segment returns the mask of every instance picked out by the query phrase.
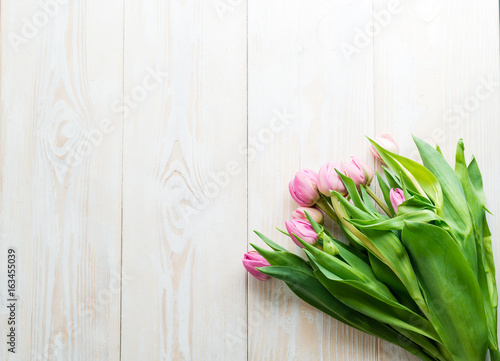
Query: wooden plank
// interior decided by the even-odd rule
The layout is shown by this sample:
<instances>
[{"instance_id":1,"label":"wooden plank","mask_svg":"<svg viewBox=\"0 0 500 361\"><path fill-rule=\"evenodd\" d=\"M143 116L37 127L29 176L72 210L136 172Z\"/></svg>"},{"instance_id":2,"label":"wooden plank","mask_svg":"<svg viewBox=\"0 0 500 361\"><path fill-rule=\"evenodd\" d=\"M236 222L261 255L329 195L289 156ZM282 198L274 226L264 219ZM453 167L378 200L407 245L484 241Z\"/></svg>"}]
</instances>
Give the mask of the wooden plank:
<instances>
[{"instance_id":1,"label":"wooden plank","mask_svg":"<svg viewBox=\"0 0 500 361\"><path fill-rule=\"evenodd\" d=\"M257 0L249 3L249 241L262 244L251 231L257 229L288 248L300 252L293 242L280 234L274 227L284 228L284 223L296 206L288 194L288 183L295 172L302 168L318 169L325 161L339 161L354 154L370 160L364 135L374 132L373 105L373 49L370 41L354 56L348 57L342 46L352 44L358 27L363 27L372 17L372 1L271 1ZM376 339L335 321L301 301L279 281L263 283L249 277L249 360L377 360L377 343Z\"/></svg>"},{"instance_id":2,"label":"wooden plank","mask_svg":"<svg viewBox=\"0 0 500 361\"><path fill-rule=\"evenodd\" d=\"M244 3L221 8L213 1L155 1L140 2L128 0L126 4L125 29L125 99L128 94L133 101L125 112L124 162L123 273L134 277L123 289L122 344L122 360L246 360L246 286L241 259L246 249L246 156L240 149L246 142L246 7ZM145 81L149 86L142 96L135 94ZM152 71L161 73L156 82L147 74Z\"/></svg>"},{"instance_id":3,"label":"wooden plank","mask_svg":"<svg viewBox=\"0 0 500 361\"><path fill-rule=\"evenodd\" d=\"M97 0L44 2L24 0L1 2L0 161L1 166L0 217L2 233L0 253L2 308L0 312L0 326L4 337L8 318L5 305L7 248L15 247L17 256L16 354L8 352L4 338L0 350L0 360L119 360L120 323L121 141L121 114L111 111L112 102L122 97L122 2L117 0L102 2Z\"/></svg>"},{"instance_id":4,"label":"wooden plank","mask_svg":"<svg viewBox=\"0 0 500 361\"><path fill-rule=\"evenodd\" d=\"M412 133L435 144L439 144L448 160L453 164L456 142L460 138L464 138L468 156L475 154L484 172L488 204L494 214L498 214L497 204L500 199L500 193L496 184L499 174L496 157L500 150L498 140L499 132L497 123L500 116L499 99L499 46L498 1L484 1L478 6L466 1L403 1L375 0L375 12L382 19L394 5L400 10L393 13L375 38L375 112L377 133L390 132L399 140L402 154L418 159L418 154L409 135ZM386 343L380 342L380 360L417 359ZM491 217L494 239L498 232L498 216ZM500 259L500 246L494 240L497 263Z\"/></svg>"},{"instance_id":5,"label":"wooden plank","mask_svg":"<svg viewBox=\"0 0 500 361\"><path fill-rule=\"evenodd\" d=\"M119 360L153 359L166 360L279 360L417 360L403 351L336 322L304 304L276 280L264 284L248 278L248 311L246 305L246 275L239 262L247 241L260 243L249 230L258 229L292 249L295 245L276 231L295 207L287 194L287 183L295 171L304 167L317 169L325 161L339 160L353 154L370 159L363 136L390 131L399 140L403 153L417 158L409 136L410 132L441 145L446 157L452 161L456 139L464 136L469 154L475 153L484 172L490 208L496 215L500 192L495 185L500 173L496 164L499 106L498 4L490 0L477 7L464 1L401 1L378 0L358 2L348 1L255 1L249 4L249 126L246 122L246 2L240 1L163 2L156 0L147 4L126 1L125 70L122 66L123 4L115 0L106 2L54 0L48 8L35 1L1 2L0 143L0 217L2 228L0 243L0 268L6 266L7 248L14 246L18 255L17 347L15 356L0 347L0 360L49 359ZM122 141L124 145L123 278L120 274ZM120 351L120 278L124 286L122 338ZM2 306L0 324L7 325L8 312ZM491 218L494 237L498 234L498 216ZM372 18L380 28L377 34L369 33ZM121 114L127 123L122 140ZM0 271L0 284L6 285L6 275ZM1 289L2 301L6 304L5 289ZM249 170L247 211L247 161Z\"/></svg>"}]
</instances>

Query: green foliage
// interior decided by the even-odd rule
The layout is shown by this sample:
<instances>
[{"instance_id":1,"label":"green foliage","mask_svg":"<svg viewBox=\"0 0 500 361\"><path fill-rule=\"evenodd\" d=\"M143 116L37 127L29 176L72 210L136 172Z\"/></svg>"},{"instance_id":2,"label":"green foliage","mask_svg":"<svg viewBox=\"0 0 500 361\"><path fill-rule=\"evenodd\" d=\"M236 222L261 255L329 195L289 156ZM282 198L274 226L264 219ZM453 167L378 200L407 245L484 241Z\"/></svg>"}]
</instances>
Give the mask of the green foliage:
<instances>
[{"instance_id":1,"label":"green foliage","mask_svg":"<svg viewBox=\"0 0 500 361\"><path fill-rule=\"evenodd\" d=\"M272 250L254 247L272 265L258 270L285 283L298 297L336 319L360 330L398 345L425 361L484 361L489 348L492 360L500 360L497 338L497 314L498 300L491 234L487 221L486 196L479 167L475 158L467 165L463 141L458 142L454 169L447 163L438 147L434 148L414 136L423 165L402 156L389 152L370 140L385 162L384 176L376 174L383 200L379 199L372 190L356 186L353 180L343 174L338 173L348 191L351 202L338 193L332 192L331 198L322 198L322 204L343 232L350 244L343 243L331 235L325 226L318 224L306 213L307 218L318 236L318 244L310 245L298 238L304 249L304 258L288 251L260 233L255 232ZM402 188L406 199L395 211L390 202L390 188ZM379 211L379 207L385 210L386 214Z\"/></svg>"}]
</instances>

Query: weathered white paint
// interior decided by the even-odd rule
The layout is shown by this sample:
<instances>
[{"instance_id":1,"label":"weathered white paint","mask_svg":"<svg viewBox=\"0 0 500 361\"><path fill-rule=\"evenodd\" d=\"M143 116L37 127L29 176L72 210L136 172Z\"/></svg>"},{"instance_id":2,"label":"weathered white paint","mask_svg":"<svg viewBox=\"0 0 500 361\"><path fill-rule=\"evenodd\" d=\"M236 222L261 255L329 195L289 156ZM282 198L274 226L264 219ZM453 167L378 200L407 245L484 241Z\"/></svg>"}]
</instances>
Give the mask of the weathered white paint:
<instances>
[{"instance_id":1,"label":"weathered white paint","mask_svg":"<svg viewBox=\"0 0 500 361\"><path fill-rule=\"evenodd\" d=\"M262 244L251 230L258 229L292 250L297 247L277 231L295 208L286 191L289 178L302 167L317 168L324 162L343 159L352 154L371 159L364 136L390 131L399 141L402 153L417 157L410 141L410 132L441 145L446 157L452 161L456 139L464 136L469 154L475 153L484 172L490 210L497 215L500 192L495 185L500 173L497 163L500 107L498 3L492 0L474 3L463 0L262 1L225 0L75 1L53 0L48 9L38 0L5 1L1 1L0 133L0 224L0 285L7 284L4 271L7 247L15 245L19 252L18 354L9 355L2 341L0 360L264 360L323 360L362 361L416 360L404 351L338 323L300 301L278 281L261 283L247 276L240 262L249 242ZM2 334L7 320L6 308L2 305L0 316ZM498 217L490 217L493 233L498 236ZM93 143L82 145L85 132L93 134ZM21 40L24 25L33 38ZM40 24L27 29L23 19ZM372 22L378 31L370 33ZM5 285L0 290L4 301Z\"/></svg>"},{"instance_id":2,"label":"weathered white paint","mask_svg":"<svg viewBox=\"0 0 500 361\"><path fill-rule=\"evenodd\" d=\"M125 95L143 82L149 67L167 74L158 85L152 89L125 121L124 162L123 271L135 278L123 290L122 335L122 360L246 360L246 276L240 262L246 247L247 202L246 197L246 156L237 152L239 144L246 145L246 7L242 5L221 19L210 1L154 1L146 2L126 1L125 60Z\"/></svg>"},{"instance_id":3,"label":"weathered white paint","mask_svg":"<svg viewBox=\"0 0 500 361\"><path fill-rule=\"evenodd\" d=\"M2 306L0 312L1 347L0 360L118 360L120 356L120 264L121 242L121 114L112 112L111 103L122 96L122 58L123 18L121 1L112 0L104 2L95 0L75 1L45 9L41 1L1 1L1 100L0 104L1 224L0 257ZM7 310L4 302L7 288L6 275L6 249L11 246L17 247L18 261L17 347L15 355L7 352L6 342ZM15 35L22 36L26 22L31 22L28 37L16 48L10 40ZM86 140L86 134L92 134L92 141Z\"/></svg>"},{"instance_id":4,"label":"weathered white paint","mask_svg":"<svg viewBox=\"0 0 500 361\"><path fill-rule=\"evenodd\" d=\"M261 1L249 2L249 137L256 136L265 129L276 111L289 113L293 118L288 119L288 125L249 162L249 241L262 244L252 230L256 229L292 249L298 250L294 243L278 232L274 227L284 228L284 223L296 206L288 194L288 182L295 172L303 167L316 169L327 160L340 160L351 154L367 156L367 144L363 136L374 132L373 94L373 53L371 43L349 62L338 45L350 41L353 36L355 26L363 26L372 16L372 1L334 1ZM249 319L261 317L256 326L249 322L249 360L377 360L377 342L375 338L352 329L324 315L295 297L282 282L275 281L264 283L249 278Z\"/></svg>"},{"instance_id":5,"label":"weathered white paint","mask_svg":"<svg viewBox=\"0 0 500 361\"><path fill-rule=\"evenodd\" d=\"M400 140L401 151L418 159L418 154L410 136L411 132L433 144L439 144L448 161L454 165L456 143L459 138L464 138L467 155L475 154L483 171L485 186L489 197L488 206L497 215L500 193L496 185L500 170L495 155L500 153L498 120L500 112L498 1L484 1L478 6L466 1L439 1L401 1L389 23L375 40L374 68L375 80L375 121L377 133L390 132ZM404 352L385 342L380 343L380 361L404 359ZM380 13L388 9L392 0L375 0L375 12ZM492 216L490 222L493 234L498 236L498 216ZM495 255L500 256L499 242L495 242Z\"/></svg>"}]
</instances>

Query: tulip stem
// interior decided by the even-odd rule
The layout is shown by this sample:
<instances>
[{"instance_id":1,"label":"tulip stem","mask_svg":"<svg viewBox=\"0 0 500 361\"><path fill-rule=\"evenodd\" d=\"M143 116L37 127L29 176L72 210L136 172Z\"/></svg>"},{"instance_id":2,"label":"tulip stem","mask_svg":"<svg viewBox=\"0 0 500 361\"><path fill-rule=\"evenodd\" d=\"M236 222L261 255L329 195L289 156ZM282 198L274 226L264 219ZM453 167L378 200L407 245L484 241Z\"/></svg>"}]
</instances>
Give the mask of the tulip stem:
<instances>
[{"instance_id":1,"label":"tulip stem","mask_svg":"<svg viewBox=\"0 0 500 361\"><path fill-rule=\"evenodd\" d=\"M332 205L337 215L338 213L341 226L351 232L353 236L354 236L359 240L361 244L365 245L365 248L372 250L375 255L382 257L380 253L373 246L370 240L360 231L352 224L346 221L345 216L345 211L337 198L332 197Z\"/></svg>"},{"instance_id":2,"label":"tulip stem","mask_svg":"<svg viewBox=\"0 0 500 361\"><path fill-rule=\"evenodd\" d=\"M337 223L339 222L339 220L336 214L329 204L322 199L320 199L316 204L316 206L324 212L330 217Z\"/></svg>"},{"instance_id":3,"label":"tulip stem","mask_svg":"<svg viewBox=\"0 0 500 361\"><path fill-rule=\"evenodd\" d=\"M494 350L490 349L490 356L492 361L496 361L500 360L500 354L499 350Z\"/></svg>"},{"instance_id":4,"label":"tulip stem","mask_svg":"<svg viewBox=\"0 0 500 361\"><path fill-rule=\"evenodd\" d=\"M365 189L370 197L375 201L386 214L390 217L392 217L392 215L389 209L385 203L368 187L365 187Z\"/></svg>"}]
</instances>

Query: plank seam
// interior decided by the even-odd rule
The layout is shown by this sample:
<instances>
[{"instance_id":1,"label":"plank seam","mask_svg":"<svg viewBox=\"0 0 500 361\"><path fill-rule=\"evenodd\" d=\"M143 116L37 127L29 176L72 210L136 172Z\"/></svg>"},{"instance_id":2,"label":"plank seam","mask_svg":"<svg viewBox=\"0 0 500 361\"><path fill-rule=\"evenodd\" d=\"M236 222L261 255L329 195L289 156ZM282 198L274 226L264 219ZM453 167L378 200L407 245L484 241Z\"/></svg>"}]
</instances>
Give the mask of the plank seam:
<instances>
[{"instance_id":1,"label":"plank seam","mask_svg":"<svg viewBox=\"0 0 500 361\"><path fill-rule=\"evenodd\" d=\"M120 248L120 313L119 354L119 360L122 361L122 327L123 319L122 321L123 305L123 235L124 206L124 133L125 129L124 114L124 108L122 108L120 117L121 123L121 161L121 210L120 241L121 239ZM122 3L122 85L121 104L124 104L124 95L125 91L124 87L125 63L125 20L126 10L125 8L126 4L124 0Z\"/></svg>"}]
</instances>

